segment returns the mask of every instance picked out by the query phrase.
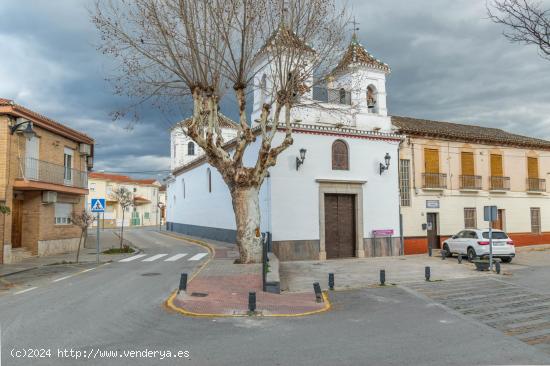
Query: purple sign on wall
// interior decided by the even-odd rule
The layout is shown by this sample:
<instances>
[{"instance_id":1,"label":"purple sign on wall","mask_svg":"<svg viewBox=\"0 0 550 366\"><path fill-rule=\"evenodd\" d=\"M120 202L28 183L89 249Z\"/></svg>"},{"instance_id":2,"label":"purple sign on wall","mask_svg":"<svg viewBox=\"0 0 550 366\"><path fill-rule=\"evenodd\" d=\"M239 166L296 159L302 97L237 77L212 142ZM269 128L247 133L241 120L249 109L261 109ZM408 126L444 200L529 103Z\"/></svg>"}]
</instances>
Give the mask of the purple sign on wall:
<instances>
[{"instance_id":1,"label":"purple sign on wall","mask_svg":"<svg viewBox=\"0 0 550 366\"><path fill-rule=\"evenodd\" d=\"M378 229L372 231L373 236L378 236L376 237L383 236L391 236L394 234L394 230L392 229Z\"/></svg>"}]
</instances>

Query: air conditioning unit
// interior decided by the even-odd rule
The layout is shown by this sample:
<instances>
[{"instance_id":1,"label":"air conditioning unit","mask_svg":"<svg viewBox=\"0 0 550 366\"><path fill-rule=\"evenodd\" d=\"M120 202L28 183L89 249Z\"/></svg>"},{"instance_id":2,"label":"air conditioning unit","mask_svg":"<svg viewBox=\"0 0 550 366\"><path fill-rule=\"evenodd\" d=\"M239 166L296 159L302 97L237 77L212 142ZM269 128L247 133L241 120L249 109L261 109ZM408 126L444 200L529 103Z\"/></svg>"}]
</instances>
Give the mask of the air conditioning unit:
<instances>
[{"instance_id":1,"label":"air conditioning unit","mask_svg":"<svg viewBox=\"0 0 550 366\"><path fill-rule=\"evenodd\" d=\"M83 143L81 143L80 146L80 154L83 155L90 156L91 154L91 145Z\"/></svg>"},{"instance_id":2,"label":"air conditioning unit","mask_svg":"<svg viewBox=\"0 0 550 366\"><path fill-rule=\"evenodd\" d=\"M45 203L56 203L57 201L57 192L51 191L44 191L42 197L42 202Z\"/></svg>"}]
</instances>

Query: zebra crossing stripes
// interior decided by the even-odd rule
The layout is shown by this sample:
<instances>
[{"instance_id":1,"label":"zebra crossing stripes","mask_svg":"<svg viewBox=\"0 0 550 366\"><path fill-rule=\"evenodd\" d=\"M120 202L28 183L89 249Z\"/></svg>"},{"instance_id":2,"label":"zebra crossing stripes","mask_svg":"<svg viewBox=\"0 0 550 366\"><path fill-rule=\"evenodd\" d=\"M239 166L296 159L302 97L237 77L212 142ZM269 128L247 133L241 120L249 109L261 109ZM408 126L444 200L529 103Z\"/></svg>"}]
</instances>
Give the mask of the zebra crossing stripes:
<instances>
[{"instance_id":1,"label":"zebra crossing stripes","mask_svg":"<svg viewBox=\"0 0 550 366\"><path fill-rule=\"evenodd\" d=\"M182 254L177 254L170 257L164 260L167 262L177 261L178 260L188 255L186 254L188 253L180 253Z\"/></svg>"},{"instance_id":2,"label":"zebra crossing stripes","mask_svg":"<svg viewBox=\"0 0 550 366\"><path fill-rule=\"evenodd\" d=\"M135 261L146 262L154 262L160 260L166 262L175 262L187 256L189 253L180 253L169 256L169 254L163 253L155 254L148 257L148 254L140 254L125 258L118 261L124 263ZM208 255L208 253L198 253L187 259L187 261L198 261Z\"/></svg>"},{"instance_id":3,"label":"zebra crossing stripes","mask_svg":"<svg viewBox=\"0 0 550 366\"><path fill-rule=\"evenodd\" d=\"M129 262L146 256L146 254L140 254L120 260L118 261L120 262Z\"/></svg>"},{"instance_id":4,"label":"zebra crossing stripes","mask_svg":"<svg viewBox=\"0 0 550 366\"><path fill-rule=\"evenodd\" d=\"M208 254L206 253L200 253L190 258L189 257L189 261L197 261L201 259Z\"/></svg>"},{"instance_id":5,"label":"zebra crossing stripes","mask_svg":"<svg viewBox=\"0 0 550 366\"><path fill-rule=\"evenodd\" d=\"M144 259L143 262L151 262L166 256L169 254L156 254L158 255L154 255L151 257Z\"/></svg>"}]
</instances>

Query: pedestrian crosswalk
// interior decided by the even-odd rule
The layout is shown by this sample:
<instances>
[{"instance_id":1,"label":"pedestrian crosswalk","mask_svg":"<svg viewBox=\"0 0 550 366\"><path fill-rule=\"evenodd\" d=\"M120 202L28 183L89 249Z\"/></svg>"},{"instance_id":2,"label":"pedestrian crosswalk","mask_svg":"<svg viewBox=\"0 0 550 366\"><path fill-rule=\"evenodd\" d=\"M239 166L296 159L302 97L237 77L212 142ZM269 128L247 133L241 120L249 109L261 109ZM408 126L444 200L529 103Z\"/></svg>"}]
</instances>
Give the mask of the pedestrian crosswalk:
<instances>
[{"instance_id":1,"label":"pedestrian crosswalk","mask_svg":"<svg viewBox=\"0 0 550 366\"><path fill-rule=\"evenodd\" d=\"M169 256L169 254L161 253L148 256L148 254L139 254L119 260L118 262L123 263L138 261L145 262L154 262L158 260L166 262L175 262L183 258L188 256L188 253L180 253ZM208 253L203 253L205 252L196 254L191 257L187 258L187 261L198 261L208 255Z\"/></svg>"}]
</instances>

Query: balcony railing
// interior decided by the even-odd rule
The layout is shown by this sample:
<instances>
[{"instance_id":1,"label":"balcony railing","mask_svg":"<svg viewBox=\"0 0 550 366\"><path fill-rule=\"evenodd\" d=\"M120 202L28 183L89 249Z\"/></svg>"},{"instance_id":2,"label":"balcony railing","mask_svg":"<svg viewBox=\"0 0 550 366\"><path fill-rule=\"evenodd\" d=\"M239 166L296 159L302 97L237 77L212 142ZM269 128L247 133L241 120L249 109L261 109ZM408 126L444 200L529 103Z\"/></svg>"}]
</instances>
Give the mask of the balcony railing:
<instances>
[{"instance_id":1,"label":"balcony railing","mask_svg":"<svg viewBox=\"0 0 550 366\"><path fill-rule=\"evenodd\" d=\"M481 176L473 175L462 175L458 178L460 178L460 189L481 190L481 186L482 178Z\"/></svg>"},{"instance_id":2,"label":"balcony railing","mask_svg":"<svg viewBox=\"0 0 550 366\"><path fill-rule=\"evenodd\" d=\"M510 190L510 177L498 176L490 176L489 179L489 184L490 190L499 191L505 191Z\"/></svg>"},{"instance_id":3,"label":"balcony railing","mask_svg":"<svg viewBox=\"0 0 550 366\"><path fill-rule=\"evenodd\" d=\"M351 105L351 92L343 89L330 89L322 87L312 87L313 94L312 96L313 100L322 102L338 104Z\"/></svg>"},{"instance_id":4,"label":"balcony railing","mask_svg":"<svg viewBox=\"0 0 550 366\"><path fill-rule=\"evenodd\" d=\"M542 192L546 191L546 181L545 179L533 178L527 178L527 191L530 192Z\"/></svg>"},{"instance_id":5,"label":"balcony railing","mask_svg":"<svg viewBox=\"0 0 550 366\"><path fill-rule=\"evenodd\" d=\"M21 166L19 173L18 178L34 181L49 183L80 188L87 188L88 184L87 177L87 171L82 171L74 169L70 169L62 165L52 163L31 158L20 158Z\"/></svg>"},{"instance_id":6,"label":"balcony railing","mask_svg":"<svg viewBox=\"0 0 550 366\"><path fill-rule=\"evenodd\" d=\"M423 184L423 188L444 189L448 188L447 187L447 176L446 174L434 173L424 173L422 174Z\"/></svg>"}]
</instances>

